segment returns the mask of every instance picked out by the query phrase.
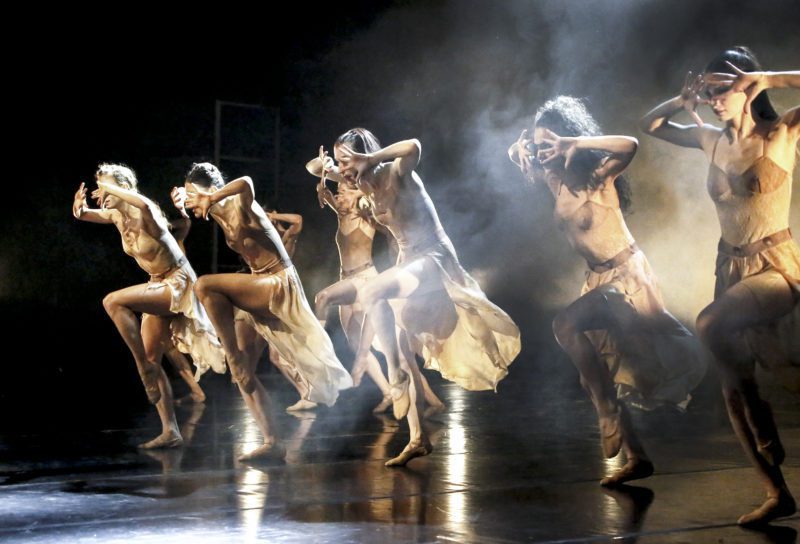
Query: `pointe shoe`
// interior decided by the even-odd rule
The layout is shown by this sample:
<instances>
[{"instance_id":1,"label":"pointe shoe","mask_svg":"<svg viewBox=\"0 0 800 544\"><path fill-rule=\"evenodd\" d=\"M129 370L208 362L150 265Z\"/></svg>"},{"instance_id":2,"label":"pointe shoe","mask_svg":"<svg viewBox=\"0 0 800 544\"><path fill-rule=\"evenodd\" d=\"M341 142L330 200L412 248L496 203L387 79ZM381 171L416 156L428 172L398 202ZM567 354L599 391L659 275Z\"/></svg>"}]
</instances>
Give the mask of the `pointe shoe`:
<instances>
[{"instance_id":1,"label":"pointe shoe","mask_svg":"<svg viewBox=\"0 0 800 544\"><path fill-rule=\"evenodd\" d=\"M776 467L782 464L785 458L785 451L778 437L777 436L765 444L759 444L757 447L757 451L766 462L771 466Z\"/></svg>"},{"instance_id":2,"label":"pointe shoe","mask_svg":"<svg viewBox=\"0 0 800 544\"><path fill-rule=\"evenodd\" d=\"M398 382L391 384L393 407L393 414L395 418L399 420L407 416L411 402L409 389L410 381L410 377L404 373L405 378Z\"/></svg>"},{"instance_id":3,"label":"pointe shoe","mask_svg":"<svg viewBox=\"0 0 800 544\"><path fill-rule=\"evenodd\" d=\"M381 414L385 412L393 403L391 394L383 395L382 401L372 409L372 414Z\"/></svg>"},{"instance_id":4,"label":"pointe shoe","mask_svg":"<svg viewBox=\"0 0 800 544\"><path fill-rule=\"evenodd\" d=\"M751 512L740 517L736 522L742 526L756 526L766 524L776 519L793 515L796 511L796 504L794 499L786 489L782 489L780 493L777 497L770 497L760 506Z\"/></svg>"},{"instance_id":5,"label":"pointe shoe","mask_svg":"<svg viewBox=\"0 0 800 544\"><path fill-rule=\"evenodd\" d=\"M608 416L600 416L599 423L601 439L601 444L604 456L607 458L613 458L618 454L622 446L623 434L621 416L622 406L617 406L616 412Z\"/></svg>"}]
</instances>

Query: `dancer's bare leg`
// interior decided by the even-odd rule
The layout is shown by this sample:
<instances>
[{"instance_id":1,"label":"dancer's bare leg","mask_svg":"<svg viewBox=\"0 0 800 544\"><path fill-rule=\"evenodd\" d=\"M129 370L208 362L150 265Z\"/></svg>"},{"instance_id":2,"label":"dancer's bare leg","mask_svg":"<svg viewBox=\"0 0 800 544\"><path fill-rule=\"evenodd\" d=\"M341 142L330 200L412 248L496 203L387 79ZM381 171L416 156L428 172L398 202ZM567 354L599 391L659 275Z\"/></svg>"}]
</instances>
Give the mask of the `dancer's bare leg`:
<instances>
[{"instance_id":1,"label":"dancer's bare leg","mask_svg":"<svg viewBox=\"0 0 800 544\"><path fill-rule=\"evenodd\" d=\"M162 424L162 433L154 439L140 445L144 449L169 448L181 446L183 442L174 412L171 386L166 374L160 364L169 334L169 318L147 314L142 316L141 335L148 361L153 361L157 369L158 383L161 395L156 407Z\"/></svg>"},{"instance_id":2,"label":"dancer's bare leg","mask_svg":"<svg viewBox=\"0 0 800 544\"><path fill-rule=\"evenodd\" d=\"M408 298L417 291L428 293L445 292L434 263L425 258L419 258L403 265L390 268L366 284L358 293L358 300L366 314L357 358L353 370L354 376L361 369L366 369L366 355L372 342L372 334L377 334L385 354L393 404L394 415L398 419L407 416L411 435L410 442L399 457L389 461L388 466L402 465L415 456L426 455L430 452L430 443L421 425L421 403L423 399L420 374L412 356L410 364L401 357L400 344L407 348L408 343L405 337L399 342L396 333L394 313L387 300L397 298Z\"/></svg>"},{"instance_id":3,"label":"dancer's bare leg","mask_svg":"<svg viewBox=\"0 0 800 544\"><path fill-rule=\"evenodd\" d=\"M148 361L141 335L139 320L135 313L147 313L155 315L171 315L170 308L171 295L165 288L155 289L147 289L147 284L140 284L109 293L103 300L103 305L132 354L150 402L154 404L159 400L161 392L157 382L158 374L156 367L160 367L160 362L156 364Z\"/></svg>"},{"instance_id":4,"label":"dancer's bare leg","mask_svg":"<svg viewBox=\"0 0 800 544\"><path fill-rule=\"evenodd\" d=\"M234 379L237 383L244 400L263 436L264 441L263 445L251 452L240 457L243 461L258 459L283 458L285 450L279 440L271 413L269 396L256 375L255 370L246 353L246 347L240 344L237 338L234 317L234 305L263 319L277 319L265 311L275 286L272 282L264 281L257 277L240 274L218 274L202 276L195 285L195 292L203 304L223 344Z\"/></svg>"},{"instance_id":5,"label":"dancer's bare leg","mask_svg":"<svg viewBox=\"0 0 800 544\"><path fill-rule=\"evenodd\" d=\"M168 347L165 353L167 359L168 359L175 370L190 388L190 394L185 397L175 400L175 404L179 405L190 402L199 403L205 402L206 396L199 384L194 378L190 365L186 356L182 353L173 345Z\"/></svg>"},{"instance_id":6,"label":"dancer's bare leg","mask_svg":"<svg viewBox=\"0 0 800 544\"><path fill-rule=\"evenodd\" d=\"M147 284L141 284L112 292L103 299L104 308L114 323L133 355L148 397L151 403L155 404L162 424L162 434L154 440L142 445L142 447L176 447L182 443L172 404L172 389L160 364L169 328L171 293L164 287L149 290ZM135 313L144 313L141 325Z\"/></svg>"},{"instance_id":7,"label":"dancer's bare leg","mask_svg":"<svg viewBox=\"0 0 800 544\"><path fill-rule=\"evenodd\" d=\"M372 413L383 413L392 405L392 401L389 384L382 370L379 361L371 351L366 354L367 360L366 373L380 389L383 397L380 403L373 408ZM358 353L361 330L365 316L362 311L354 312L352 304L340 306L340 318L344 332L350 346L354 353Z\"/></svg>"},{"instance_id":8,"label":"dancer's bare leg","mask_svg":"<svg viewBox=\"0 0 800 544\"><path fill-rule=\"evenodd\" d=\"M740 332L745 328L775 319L791 311L794 303L788 283L781 289L781 283L765 274L748 278L733 286L700 313L697 322L698 334L713 354L722 376L724 397L732 427L766 490L767 500L757 509L740 517L738 523L745 525L767 523L777 518L792 515L796 510L796 504L787 486L779 466L784 456L769 405L759 397L754 374L754 361ZM769 299L756 299L754 292L770 293ZM768 282L766 291L762 282Z\"/></svg>"},{"instance_id":9,"label":"dancer's bare leg","mask_svg":"<svg viewBox=\"0 0 800 544\"><path fill-rule=\"evenodd\" d=\"M601 287L585 294L559 313L553 321L553 330L557 341L576 367L580 375L581 384L588 394L598 414L603 453L608 458L616 456L622 446L624 436L633 437L633 430L623 417L621 405L618 401L611 376L606 365L599 357L585 332L589 330L608 329L612 327L614 322Z\"/></svg>"}]
</instances>

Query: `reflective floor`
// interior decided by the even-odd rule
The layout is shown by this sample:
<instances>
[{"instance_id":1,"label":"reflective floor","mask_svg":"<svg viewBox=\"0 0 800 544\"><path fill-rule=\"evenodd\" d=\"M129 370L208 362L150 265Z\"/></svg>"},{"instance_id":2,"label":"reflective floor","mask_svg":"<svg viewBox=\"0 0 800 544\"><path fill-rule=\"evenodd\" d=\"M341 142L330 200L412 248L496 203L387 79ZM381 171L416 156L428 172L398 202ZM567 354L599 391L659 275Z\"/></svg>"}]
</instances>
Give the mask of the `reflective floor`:
<instances>
[{"instance_id":1,"label":"reflective floor","mask_svg":"<svg viewBox=\"0 0 800 544\"><path fill-rule=\"evenodd\" d=\"M634 416L656 467L656 475L634 486L609 492L597 484L620 460L601 460L595 416L580 391L532 393L530 379L510 376L497 393L469 393L430 375L449 410L427 422L436 451L429 457L413 460L406 468L388 469L382 463L401 450L408 438L407 429L387 416L373 416L369 409L381 396L369 385L344 393L336 407L296 417L281 412L278 423L289 449L285 465L242 466L235 458L259 444L259 435L237 393L223 376L206 381L208 404L177 409L187 446L177 450L143 453L134 445L158 433L156 414L143 402L91 409L80 404L59 403L49 425L25 428L25 414L4 414L18 423L0 437L0 542L248 542L438 542L447 543L562 542L721 542L730 543L795 542L800 519L794 516L760 532L739 529L734 520L761 502L761 490L730 430L714 387L706 386L685 415L668 410ZM796 399L777 393L773 401L788 454L786 473L790 487L800 491L800 411ZM296 400L280 378L271 373L264 379L275 392L275 406L284 407Z\"/></svg>"}]
</instances>

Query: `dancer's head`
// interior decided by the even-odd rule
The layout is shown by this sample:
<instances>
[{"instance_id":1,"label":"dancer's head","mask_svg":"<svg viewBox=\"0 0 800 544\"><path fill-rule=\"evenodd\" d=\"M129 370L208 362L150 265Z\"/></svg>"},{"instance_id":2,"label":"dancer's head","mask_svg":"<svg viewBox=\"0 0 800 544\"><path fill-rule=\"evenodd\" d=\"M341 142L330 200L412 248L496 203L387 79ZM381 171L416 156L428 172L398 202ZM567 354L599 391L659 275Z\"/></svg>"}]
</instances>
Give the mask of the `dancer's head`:
<instances>
[{"instance_id":1,"label":"dancer's head","mask_svg":"<svg viewBox=\"0 0 800 544\"><path fill-rule=\"evenodd\" d=\"M747 97L744 91L734 92L730 85L726 85L707 83L705 93L714 112L721 121L729 121L743 114ZM736 76L728 63L745 72L763 71L754 53L748 48L744 46L735 46L724 51L712 60L705 68L705 77L713 81L711 74L718 73L729 74L732 78ZM751 107L752 115L757 119L770 121L779 118L771 102L765 89L753 100Z\"/></svg>"},{"instance_id":2,"label":"dancer's head","mask_svg":"<svg viewBox=\"0 0 800 544\"><path fill-rule=\"evenodd\" d=\"M102 182L116 185L122 188L131 190L138 191L138 183L136 175L132 169L122 164L108 163L103 163L98 166L95 176L96 182ZM103 208L117 208L121 201L118 197L108 194L101 190L100 193L100 203Z\"/></svg>"},{"instance_id":3,"label":"dancer's head","mask_svg":"<svg viewBox=\"0 0 800 544\"><path fill-rule=\"evenodd\" d=\"M194 163L186 175L185 184L187 190L191 190L191 185L205 191L215 191L223 187L225 184L224 176L216 166L207 162L201 163Z\"/></svg>"},{"instance_id":4,"label":"dancer's head","mask_svg":"<svg viewBox=\"0 0 800 544\"><path fill-rule=\"evenodd\" d=\"M546 138L546 130L550 131L562 137L596 136L601 135L600 127L588 111L582 101L576 98L562 95L548 101L537 110L533 122L533 152L535 157ZM578 150L570 162L570 170L576 173L578 178L586 180L586 188L596 188L602 181L595 178L594 173L606 153L594 150ZM563 171L565 162L563 157L559 157L552 163L543 166L538 160L534 162L533 180L549 171ZM630 189L626 180L620 175L615 182L622 210L626 210L630 204Z\"/></svg>"},{"instance_id":5,"label":"dancer's head","mask_svg":"<svg viewBox=\"0 0 800 544\"><path fill-rule=\"evenodd\" d=\"M366 154L377 152L381 149L380 143L373 133L364 128L353 128L339 136L334 143L334 156L339 164L339 172L348 184L355 185L356 181L356 173L355 169L349 168L343 168L341 162L341 148L345 147L357 153Z\"/></svg>"}]
</instances>

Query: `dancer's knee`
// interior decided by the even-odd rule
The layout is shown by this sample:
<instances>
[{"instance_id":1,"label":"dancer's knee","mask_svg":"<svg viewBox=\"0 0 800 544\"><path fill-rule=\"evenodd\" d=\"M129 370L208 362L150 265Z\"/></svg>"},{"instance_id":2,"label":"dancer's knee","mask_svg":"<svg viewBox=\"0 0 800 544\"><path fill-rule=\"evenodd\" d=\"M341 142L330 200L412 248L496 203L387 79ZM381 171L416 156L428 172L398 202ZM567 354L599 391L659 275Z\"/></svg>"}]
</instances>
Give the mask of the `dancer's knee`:
<instances>
[{"instance_id":1,"label":"dancer's knee","mask_svg":"<svg viewBox=\"0 0 800 544\"><path fill-rule=\"evenodd\" d=\"M108 315L113 317L113 314L117 311L120 306L117 294L116 292L112 292L105 296L102 302L104 308Z\"/></svg>"},{"instance_id":2,"label":"dancer's knee","mask_svg":"<svg viewBox=\"0 0 800 544\"><path fill-rule=\"evenodd\" d=\"M201 301L205 301L209 296L212 292L211 283L206 276L202 276L194 283L193 290L195 294Z\"/></svg>"}]
</instances>

